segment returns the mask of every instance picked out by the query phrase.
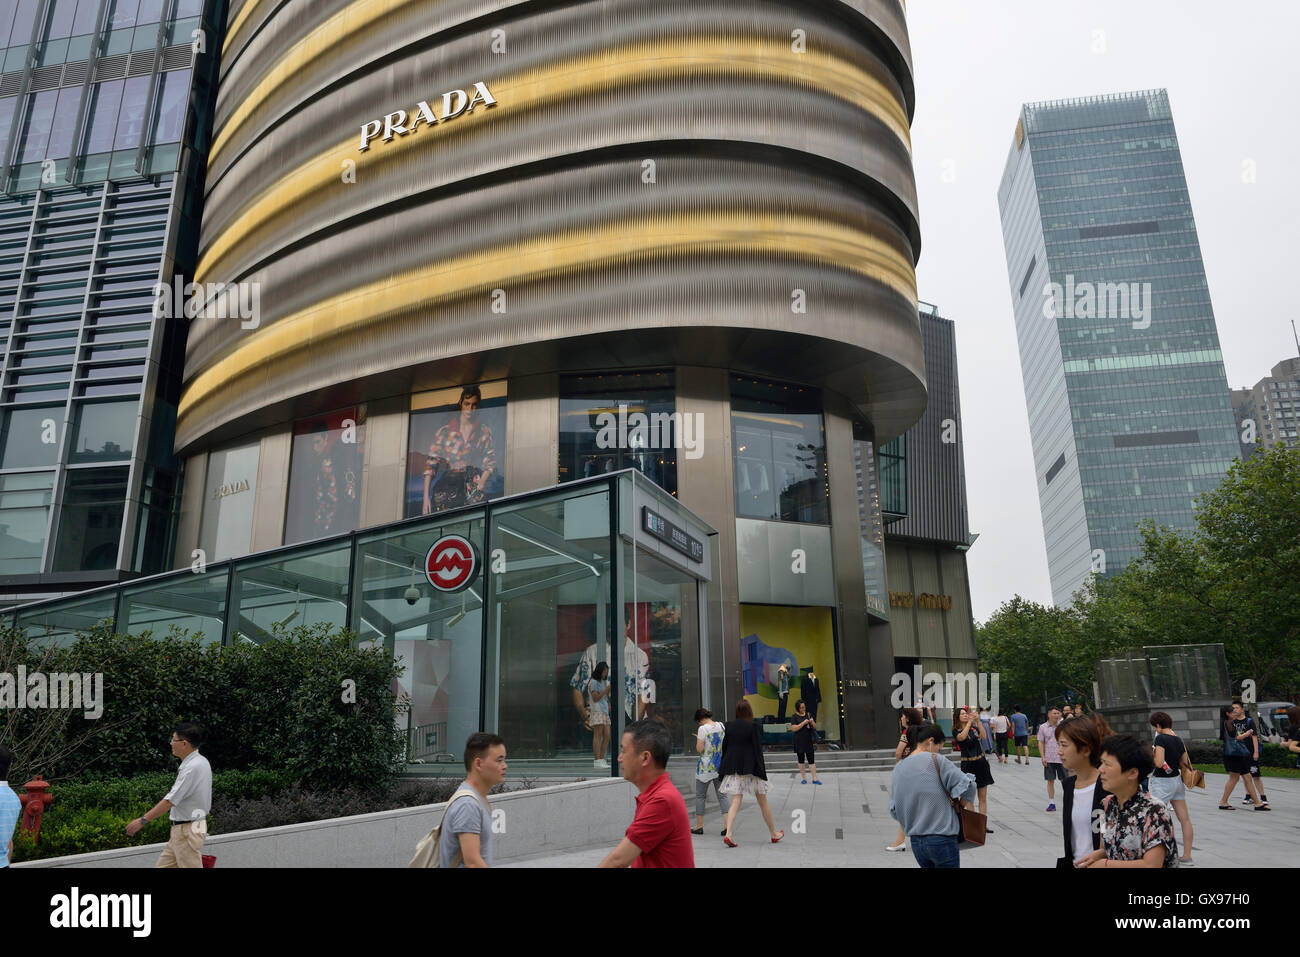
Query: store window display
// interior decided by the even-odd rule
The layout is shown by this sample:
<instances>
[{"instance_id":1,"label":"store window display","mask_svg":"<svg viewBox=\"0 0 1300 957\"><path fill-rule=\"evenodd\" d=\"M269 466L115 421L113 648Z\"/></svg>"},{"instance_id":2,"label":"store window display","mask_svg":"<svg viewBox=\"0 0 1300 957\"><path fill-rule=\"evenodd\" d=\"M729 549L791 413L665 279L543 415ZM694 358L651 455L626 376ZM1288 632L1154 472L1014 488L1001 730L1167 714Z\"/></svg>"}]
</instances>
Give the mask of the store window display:
<instances>
[{"instance_id":1,"label":"store window display","mask_svg":"<svg viewBox=\"0 0 1300 957\"><path fill-rule=\"evenodd\" d=\"M361 412L355 407L301 420L295 423L286 514L285 545L355 530L359 526L364 452L364 424Z\"/></svg>"}]
</instances>

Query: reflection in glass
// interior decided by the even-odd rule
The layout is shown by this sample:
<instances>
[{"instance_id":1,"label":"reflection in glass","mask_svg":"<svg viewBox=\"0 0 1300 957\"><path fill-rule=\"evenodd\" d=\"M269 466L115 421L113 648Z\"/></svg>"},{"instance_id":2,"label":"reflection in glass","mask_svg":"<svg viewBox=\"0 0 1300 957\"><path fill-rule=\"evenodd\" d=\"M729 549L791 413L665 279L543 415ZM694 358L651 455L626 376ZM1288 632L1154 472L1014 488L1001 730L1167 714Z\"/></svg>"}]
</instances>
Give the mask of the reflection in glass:
<instances>
[{"instance_id":1,"label":"reflection in glass","mask_svg":"<svg viewBox=\"0 0 1300 957\"><path fill-rule=\"evenodd\" d=\"M357 408L353 407L301 420L295 424L288 491L284 543L290 544L354 530L359 526L364 450L364 424Z\"/></svg>"},{"instance_id":2,"label":"reflection in glass","mask_svg":"<svg viewBox=\"0 0 1300 957\"><path fill-rule=\"evenodd\" d=\"M209 456L199 543L209 562L247 554L251 548L252 526L260 446L257 441L245 446L213 452Z\"/></svg>"},{"instance_id":3,"label":"reflection in glass","mask_svg":"<svg viewBox=\"0 0 1300 957\"><path fill-rule=\"evenodd\" d=\"M588 677L600 659L626 674L626 666L607 659L612 624L609 612L610 584L609 491L603 487L598 492L567 499L561 496L506 507L494 512L488 550L503 560L494 576L488 624L486 721L510 742L510 753L521 759L565 760L576 768L593 768L592 731L584 726ZM624 693L616 692L611 701L612 739L617 740L621 702L628 703ZM616 674L614 688L622 688L623 674Z\"/></svg>"},{"instance_id":4,"label":"reflection in glass","mask_svg":"<svg viewBox=\"0 0 1300 957\"><path fill-rule=\"evenodd\" d=\"M61 647L71 646L78 633L84 633L99 625L113 622L115 614L116 595L112 590L90 597L47 608L38 609L19 615L17 624L38 647L50 644Z\"/></svg>"},{"instance_id":5,"label":"reflection in glass","mask_svg":"<svg viewBox=\"0 0 1300 957\"><path fill-rule=\"evenodd\" d=\"M391 651L405 669L393 691L409 699L409 760L426 764L452 758L458 763L467 737L479 729L479 714L485 569L481 559L478 574L463 591L448 594L435 590L423 573L425 559L432 545L446 534L459 534L480 547L484 538L482 513L475 513L452 523L360 536L357 543L352 626L361 642L377 644Z\"/></svg>"},{"instance_id":6,"label":"reflection in glass","mask_svg":"<svg viewBox=\"0 0 1300 957\"><path fill-rule=\"evenodd\" d=\"M134 441L134 433L137 420L138 403L135 399L123 402L93 403L83 405L79 408L74 444L69 456L71 462L117 461L129 458Z\"/></svg>"},{"instance_id":7,"label":"reflection in glass","mask_svg":"<svg viewBox=\"0 0 1300 957\"><path fill-rule=\"evenodd\" d=\"M128 469L124 466L117 468L68 470L66 477L56 539L54 571L102 570L116 568L121 528L125 504Z\"/></svg>"},{"instance_id":8,"label":"reflection in glass","mask_svg":"<svg viewBox=\"0 0 1300 957\"><path fill-rule=\"evenodd\" d=\"M325 549L299 550L262 561L238 563L234 571L231 592L231 615L227 624L231 643L246 642L262 644L283 630L324 623L339 629L345 626L349 585L350 542L345 541Z\"/></svg>"},{"instance_id":9,"label":"reflection in glass","mask_svg":"<svg viewBox=\"0 0 1300 957\"><path fill-rule=\"evenodd\" d=\"M26 574L40 572L42 555L46 539L55 472L40 472L0 475L0 575Z\"/></svg>"},{"instance_id":10,"label":"reflection in glass","mask_svg":"<svg viewBox=\"0 0 1300 957\"><path fill-rule=\"evenodd\" d=\"M222 569L200 574L188 573L158 583L127 587L122 592L120 619L122 630L133 635L148 633L163 636L175 629L200 636L201 643L207 645L221 642L226 600L228 569Z\"/></svg>"},{"instance_id":11,"label":"reflection in glass","mask_svg":"<svg viewBox=\"0 0 1300 957\"><path fill-rule=\"evenodd\" d=\"M30 466L45 466L54 465L58 455L63 418L63 409L59 406L23 409L13 409L5 414L4 427L0 432L0 467L5 469Z\"/></svg>"},{"instance_id":12,"label":"reflection in glass","mask_svg":"<svg viewBox=\"0 0 1300 957\"><path fill-rule=\"evenodd\" d=\"M128 151L138 149L144 129L148 104L149 76L130 77L126 80L120 109L118 114L113 143L114 151Z\"/></svg>"},{"instance_id":13,"label":"reflection in glass","mask_svg":"<svg viewBox=\"0 0 1300 957\"><path fill-rule=\"evenodd\" d=\"M816 391L796 386L732 377L732 418L735 490L737 515L751 518L829 524L829 487L820 397Z\"/></svg>"},{"instance_id":14,"label":"reflection in glass","mask_svg":"<svg viewBox=\"0 0 1300 957\"><path fill-rule=\"evenodd\" d=\"M113 80L95 84L93 90L93 98L87 126L88 132L86 137L85 152L95 154L110 152L113 148L113 143L118 114L125 84L124 80Z\"/></svg>"},{"instance_id":15,"label":"reflection in glass","mask_svg":"<svg viewBox=\"0 0 1300 957\"><path fill-rule=\"evenodd\" d=\"M155 144L178 142L183 134L191 75L191 70L178 70L162 73L161 80L158 111L150 141Z\"/></svg>"},{"instance_id":16,"label":"reflection in glass","mask_svg":"<svg viewBox=\"0 0 1300 957\"><path fill-rule=\"evenodd\" d=\"M560 405L559 478L563 482L634 467L666 491L676 493L677 446L685 441L694 444L698 439L690 423L683 423L676 414L672 373L616 373L567 376L562 379Z\"/></svg>"}]
</instances>

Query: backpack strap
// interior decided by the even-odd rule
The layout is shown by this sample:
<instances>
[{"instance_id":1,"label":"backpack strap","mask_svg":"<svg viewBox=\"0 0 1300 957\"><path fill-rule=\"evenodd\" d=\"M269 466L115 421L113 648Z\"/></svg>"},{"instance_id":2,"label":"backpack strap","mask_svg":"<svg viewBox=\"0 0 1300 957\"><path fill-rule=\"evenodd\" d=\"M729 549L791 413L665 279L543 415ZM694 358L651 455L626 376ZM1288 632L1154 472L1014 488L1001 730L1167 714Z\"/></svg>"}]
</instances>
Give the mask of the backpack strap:
<instances>
[{"instance_id":1,"label":"backpack strap","mask_svg":"<svg viewBox=\"0 0 1300 957\"><path fill-rule=\"evenodd\" d=\"M447 816L455 802L463 797L473 797L477 800L479 796L477 791L471 787L461 787L455 792L444 810L444 814L439 826L440 839L445 836L443 829ZM464 861L463 854L458 845L457 851L451 861L451 867L456 868Z\"/></svg>"}]
</instances>

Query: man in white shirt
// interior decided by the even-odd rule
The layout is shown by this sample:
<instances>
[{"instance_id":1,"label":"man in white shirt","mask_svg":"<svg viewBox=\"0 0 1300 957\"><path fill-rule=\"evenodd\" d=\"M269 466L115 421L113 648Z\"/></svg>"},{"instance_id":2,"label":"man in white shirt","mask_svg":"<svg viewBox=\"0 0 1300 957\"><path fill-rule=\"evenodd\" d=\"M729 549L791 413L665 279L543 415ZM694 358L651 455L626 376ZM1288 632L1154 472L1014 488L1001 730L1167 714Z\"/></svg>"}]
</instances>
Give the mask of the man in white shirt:
<instances>
[{"instance_id":1,"label":"man in white shirt","mask_svg":"<svg viewBox=\"0 0 1300 957\"><path fill-rule=\"evenodd\" d=\"M132 837L150 821L167 814L171 822L170 836L156 866L162 868L202 868L201 849L207 836L206 819L211 807L212 773L209 762L199 753L202 731L197 724L187 722L176 725L171 742L171 753L182 760L174 786L153 808L126 826L126 833Z\"/></svg>"}]
</instances>

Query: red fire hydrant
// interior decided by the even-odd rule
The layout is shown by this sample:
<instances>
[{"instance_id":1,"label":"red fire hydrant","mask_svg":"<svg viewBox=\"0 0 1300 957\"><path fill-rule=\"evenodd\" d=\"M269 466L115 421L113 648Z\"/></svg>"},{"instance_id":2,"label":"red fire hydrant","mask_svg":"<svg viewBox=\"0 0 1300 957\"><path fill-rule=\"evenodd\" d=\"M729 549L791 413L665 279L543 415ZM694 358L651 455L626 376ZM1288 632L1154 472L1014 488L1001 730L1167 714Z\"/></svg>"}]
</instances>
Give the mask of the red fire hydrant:
<instances>
[{"instance_id":1,"label":"red fire hydrant","mask_svg":"<svg viewBox=\"0 0 1300 957\"><path fill-rule=\"evenodd\" d=\"M53 797L48 791L50 784L39 775L24 785L26 791L19 799L24 808L21 823L22 832L33 835L33 841L38 841L42 815L44 808L52 803Z\"/></svg>"}]
</instances>

